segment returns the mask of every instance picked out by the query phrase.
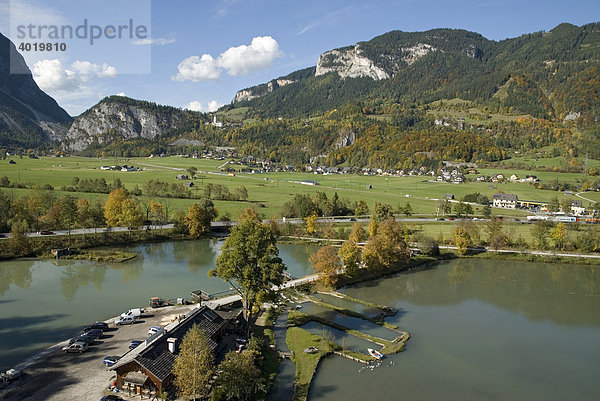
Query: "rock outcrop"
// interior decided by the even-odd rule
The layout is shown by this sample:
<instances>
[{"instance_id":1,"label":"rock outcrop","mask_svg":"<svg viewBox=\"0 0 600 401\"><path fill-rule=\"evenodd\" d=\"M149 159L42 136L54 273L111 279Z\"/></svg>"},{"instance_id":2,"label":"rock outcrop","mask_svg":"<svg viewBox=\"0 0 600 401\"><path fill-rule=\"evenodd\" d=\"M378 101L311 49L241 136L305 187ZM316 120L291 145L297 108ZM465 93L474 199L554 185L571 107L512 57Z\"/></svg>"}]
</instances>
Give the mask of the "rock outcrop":
<instances>
[{"instance_id":1,"label":"rock outcrop","mask_svg":"<svg viewBox=\"0 0 600 401\"><path fill-rule=\"evenodd\" d=\"M178 127L185 121L185 111L165 106L148 107L149 103L137 101L118 96L114 96L105 99L82 114L75 120L68 131L63 144L68 150L81 151L95 143L101 144L113 140L139 138L152 139Z\"/></svg>"},{"instance_id":2,"label":"rock outcrop","mask_svg":"<svg viewBox=\"0 0 600 401\"><path fill-rule=\"evenodd\" d=\"M376 65L373 61L362 54L362 50L359 43L351 48L332 50L321 54L318 60L316 68L315 76L318 76L333 72L337 73L341 78L353 78L368 77L377 80L386 79L390 77L384 70Z\"/></svg>"}]
</instances>

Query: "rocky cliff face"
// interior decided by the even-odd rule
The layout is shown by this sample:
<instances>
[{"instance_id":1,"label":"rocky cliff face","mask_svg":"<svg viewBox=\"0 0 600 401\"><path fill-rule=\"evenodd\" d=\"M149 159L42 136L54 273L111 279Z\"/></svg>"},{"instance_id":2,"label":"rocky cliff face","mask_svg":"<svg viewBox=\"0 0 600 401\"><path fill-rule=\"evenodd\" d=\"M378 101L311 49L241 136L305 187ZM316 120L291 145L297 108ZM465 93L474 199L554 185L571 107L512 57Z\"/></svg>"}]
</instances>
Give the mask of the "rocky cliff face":
<instances>
[{"instance_id":1,"label":"rocky cliff face","mask_svg":"<svg viewBox=\"0 0 600 401\"><path fill-rule=\"evenodd\" d=\"M126 139L139 138L152 139L180 126L185 121L185 115L183 111L168 107L150 108L124 97L125 103L116 97L105 99L78 117L70 127L63 142L66 148L76 151L80 151L95 143L101 144L105 142L120 139Z\"/></svg>"},{"instance_id":2,"label":"rocky cliff face","mask_svg":"<svg viewBox=\"0 0 600 401\"><path fill-rule=\"evenodd\" d=\"M292 79L279 78L268 82L265 88L265 84L254 87L241 90L237 92L233 100L233 103L237 103L245 101L249 101L260 97L272 92L274 90L292 83L298 82Z\"/></svg>"},{"instance_id":3,"label":"rocky cliff face","mask_svg":"<svg viewBox=\"0 0 600 401\"><path fill-rule=\"evenodd\" d=\"M55 100L38 88L23 58L17 51L13 43L0 33L0 145L35 146L48 141L62 139L72 120L66 111L59 106Z\"/></svg>"},{"instance_id":4,"label":"rocky cliff face","mask_svg":"<svg viewBox=\"0 0 600 401\"><path fill-rule=\"evenodd\" d=\"M379 67L370 59L364 56L359 43L353 47L348 49L344 49L332 50L321 54L318 60L315 75L318 76L333 72L337 73L341 78L353 78L368 77L377 80L386 79L390 77L383 69Z\"/></svg>"}]
</instances>

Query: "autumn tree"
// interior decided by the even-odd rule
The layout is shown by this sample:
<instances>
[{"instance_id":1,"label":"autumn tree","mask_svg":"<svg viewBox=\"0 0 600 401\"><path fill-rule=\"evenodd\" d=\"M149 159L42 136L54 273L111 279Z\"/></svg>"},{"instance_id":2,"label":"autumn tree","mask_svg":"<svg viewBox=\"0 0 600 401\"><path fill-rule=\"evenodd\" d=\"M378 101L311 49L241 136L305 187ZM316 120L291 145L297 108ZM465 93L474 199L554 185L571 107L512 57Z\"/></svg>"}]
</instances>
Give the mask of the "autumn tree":
<instances>
[{"instance_id":1,"label":"autumn tree","mask_svg":"<svg viewBox=\"0 0 600 401\"><path fill-rule=\"evenodd\" d=\"M393 210L391 205L387 203L375 201L372 211L371 218L377 222L381 222L388 219L393 216Z\"/></svg>"},{"instance_id":2,"label":"autumn tree","mask_svg":"<svg viewBox=\"0 0 600 401\"><path fill-rule=\"evenodd\" d=\"M486 225L485 229L487 236L487 242L493 249L497 249L505 245L505 237L502 231L502 222L497 216L493 216L490 220Z\"/></svg>"},{"instance_id":3,"label":"autumn tree","mask_svg":"<svg viewBox=\"0 0 600 401\"><path fill-rule=\"evenodd\" d=\"M337 281L337 274L341 271L342 265L337 252L332 246L324 246L319 249L317 253L310 256L309 261L311 262L314 272L320 274L320 279L323 284L328 287L333 287Z\"/></svg>"},{"instance_id":4,"label":"autumn tree","mask_svg":"<svg viewBox=\"0 0 600 401\"><path fill-rule=\"evenodd\" d=\"M361 200L356 201L353 206L355 216L361 216L369 214L369 210L367 202L361 199Z\"/></svg>"},{"instance_id":5,"label":"autumn tree","mask_svg":"<svg viewBox=\"0 0 600 401\"><path fill-rule=\"evenodd\" d=\"M92 214L90 208L89 202L83 198L79 198L76 203L76 222L78 226L84 229L91 227L92 223Z\"/></svg>"},{"instance_id":6,"label":"autumn tree","mask_svg":"<svg viewBox=\"0 0 600 401\"><path fill-rule=\"evenodd\" d=\"M217 212L212 201L205 198L199 201L199 202L192 205L188 208L188 213L185 218L185 223L189 235L196 238L210 229L211 223L217 216Z\"/></svg>"},{"instance_id":7,"label":"autumn tree","mask_svg":"<svg viewBox=\"0 0 600 401\"><path fill-rule=\"evenodd\" d=\"M285 266L278 254L278 249L276 245L276 234L270 224L262 224L255 213L246 213L247 217L238 219L238 224L232 228L230 234L225 241L222 247L221 252L216 261L216 268L209 270L209 276L217 276L231 284L241 296L249 325L253 324L254 304L270 299L275 299L276 293L273 288L274 285L280 285L283 281L283 273Z\"/></svg>"},{"instance_id":8,"label":"autumn tree","mask_svg":"<svg viewBox=\"0 0 600 401\"><path fill-rule=\"evenodd\" d=\"M206 397L207 393L208 385L213 370L214 356L210 348L205 334L195 323L185 335L179 348L179 353L175 359L173 370L175 378L174 382L181 396L189 400Z\"/></svg>"},{"instance_id":9,"label":"autumn tree","mask_svg":"<svg viewBox=\"0 0 600 401\"><path fill-rule=\"evenodd\" d=\"M106 220L106 224L110 227L116 227L122 222L123 218L123 206L126 199L128 199L128 195L125 189L117 189L110 192L104 206L104 215Z\"/></svg>"},{"instance_id":10,"label":"autumn tree","mask_svg":"<svg viewBox=\"0 0 600 401\"><path fill-rule=\"evenodd\" d=\"M392 217L382 222L379 226L375 235L369 239L363 248L362 253L362 258L367 268L372 269L394 268L406 264L410 258L410 252L404 238L404 232L401 224Z\"/></svg>"},{"instance_id":11,"label":"autumn tree","mask_svg":"<svg viewBox=\"0 0 600 401\"><path fill-rule=\"evenodd\" d=\"M123 226L128 227L129 231L142 225L144 221L144 215L137 200L131 198L125 189L120 188L111 191L104 206L104 214L106 222L109 227Z\"/></svg>"},{"instance_id":12,"label":"autumn tree","mask_svg":"<svg viewBox=\"0 0 600 401\"><path fill-rule=\"evenodd\" d=\"M366 237L366 233L361 223L357 222L355 222L352 227L352 230L349 236L349 240L354 242L357 243L361 243Z\"/></svg>"},{"instance_id":13,"label":"autumn tree","mask_svg":"<svg viewBox=\"0 0 600 401\"><path fill-rule=\"evenodd\" d=\"M358 271L360 264L360 251L358 247L356 242L352 240L349 240L344 242L340 248L339 247L338 255L344 267L346 273L350 275L354 274Z\"/></svg>"},{"instance_id":14,"label":"autumn tree","mask_svg":"<svg viewBox=\"0 0 600 401\"><path fill-rule=\"evenodd\" d=\"M227 353L224 360L218 365L218 369L221 373L217 377L213 394L213 400L250 400L255 395L266 390L265 381L261 374L260 370L256 365L255 361L258 355L257 351L248 350L239 353L232 351Z\"/></svg>"},{"instance_id":15,"label":"autumn tree","mask_svg":"<svg viewBox=\"0 0 600 401\"><path fill-rule=\"evenodd\" d=\"M318 216L316 213L313 214L305 218L306 232L309 234L315 234L318 230L317 224Z\"/></svg>"},{"instance_id":16,"label":"autumn tree","mask_svg":"<svg viewBox=\"0 0 600 401\"><path fill-rule=\"evenodd\" d=\"M30 238L27 235L28 226L26 220L20 221L13 221L11 231L11 236L8 244L11 251L15 256L26 256L31 252L32 246Z\"/></svg>"},{"instance_id":17,"label":"autumn tree","mask_svg":"<svg viewBox=\"0 0 600 401\"><path fill-rule=\"evenodd\" d=\"M452 232L452 236L454 243L458 250L458 253L462 255L466 254L469 247L471 247L473 244L471 236L466 228L459 224Z\"/></svg>"},{"instance_id":18,"label":"autumn tree","mask_svg":"<svg viewBox=\"0 0 600 401\"><path fill-rule=\"evenodd\" d=\"M161 225L166 221L165 216L164 209L163 205L153 200L150 200L149 207L149 214L150 218L154 223L156 225Z\"/></svg>"},{"instance_id":19,"label":"autumn tree","mask_svg":"<svg viewBox=\"0 0 600 401\"><path fill-rule=\"evenodd\" d=\"M552 230L550 235L553 241L556 248L564 251L568 238L568 233L567 228L565 224L560 221Z\"/></svg>"}]
</instances>

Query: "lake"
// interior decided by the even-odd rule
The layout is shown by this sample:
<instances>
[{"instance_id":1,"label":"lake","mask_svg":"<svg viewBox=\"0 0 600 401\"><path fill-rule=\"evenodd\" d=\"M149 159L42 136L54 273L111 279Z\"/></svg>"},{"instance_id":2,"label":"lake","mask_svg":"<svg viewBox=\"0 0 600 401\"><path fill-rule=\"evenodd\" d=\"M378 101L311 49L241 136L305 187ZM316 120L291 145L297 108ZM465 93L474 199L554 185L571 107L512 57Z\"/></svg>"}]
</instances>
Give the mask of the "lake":
<instances>
[{"instance_id":1,"label":"lake","mask_svg":"<svg viewBox=\"0 0 600 401\"><path fill-rule=\"evenodd\" d=\"M577 265L460 259L442 263L431 268L404 273L397 276L343 289L350 296L398 308L398 313L387 320L412 334L405 351L385 358L380 367L370 370L355 362L334 356L326 357L320 364L309 393L310 400L370 399L451 400L596 400L600 391L597 376L600 358L600 268ZM75 261L27 260L0 262L0 370L5 370L46 347L68 338L84 324L114 316L134 306L145 306L152 295L167 298L188 297L191 290L202 289L212 293L230 288L220 279L206 277L223 243L216 240L168 242L127 247L122 250L140 254L136 259L120 264L107 264ZM299 277L312 272L307 259L317 248L303 245L279 245L280 253L292 276ZM285 385L293 375L293 364L281 367L286 378L279 381L285 396ZM365 352L366 341L348 340L347 347ZM321 333L323 327L312 323L304 328ZM303 311L322 312L317 309L304 306ZM369 313L368 309L357 304L357 310ZM341 340L342 334L332 330L334 337ZM344 319L344 324L353 325L353 319Z\"/></svg>"},{"instance_id":2,"label":"lake","mask_svg":"<svg viewBox=\"0 0 600 401\"><path fill-rule=\"evenodd\" d=\"M381 366L372 370L362 369L362 365L336 356L326 357L320 364L309 393L309 400L369 399L374 400L439 400L597 400L600 393L600 384L597 379L600 357L600 268L576 265L461 259L443 263L430 269L411 272L346 289L342 292L354 297L398 308L398 314L387 320L412 334L404 352L384 358Z\"/></svg>"},{"instance_id":3,"label":"lake","mask_svg":"<svg viewBox=\"0 0 600 401\"><path fill-rule=\"evenodd\" d=\"M138 258L123 263L113 264L63 260L21 260L0 262L0 371L4 371L44 348L69 338L84 325L115 316L135 306L146 306L150 297L155 296L170 299L179 297L188 298L191 291L201 289L210 293L228 290L230 286L219 278L208 278L207 273L213 266L223 241L211 240L154 243L122 248L124 251L138 253ZM313 272L307 258L316 251L312 246L279 244L280 255L292 276L300 277Z\"/></svg>"}]
</instances>

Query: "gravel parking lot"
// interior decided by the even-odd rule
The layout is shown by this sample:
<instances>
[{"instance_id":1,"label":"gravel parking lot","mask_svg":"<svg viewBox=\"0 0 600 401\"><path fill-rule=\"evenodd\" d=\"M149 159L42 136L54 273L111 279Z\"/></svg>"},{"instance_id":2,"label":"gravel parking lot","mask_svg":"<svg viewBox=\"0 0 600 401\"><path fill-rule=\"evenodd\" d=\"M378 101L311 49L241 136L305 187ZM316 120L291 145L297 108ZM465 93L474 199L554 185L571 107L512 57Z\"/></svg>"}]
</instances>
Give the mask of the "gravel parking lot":
<instances>
[{"instance_id":1,"label":"gravel parking lot","mask_svg":"<svg viewBox=\"0 0 600 401\"><path fill-rule=\"evenodd\" d=\"M148 328L152 326L165 326L179 315L184 314L193 309L196 305L172 306L155 309L147 308L146 313L139 317L135 324L124 326L115 326L111 320L107 321L110 326L109 330L83 353L65 353L60 350L68 341L58 344L50 349L41 357L23 370L24 377L0 391L0 400L14 401L27 400L35 401L42 400L56 401L71 400L99 400L104 395L109 394L108 386L114 376L114 372L105 367L102 362L104 357L110 355L121 356L129 351L128 345L131 340L144 340L147 336ZM119 394L122 398L129 399L126 394ZM130 397L130 399L139 399L139 397Z\"/></svg>"}]
</instances>

